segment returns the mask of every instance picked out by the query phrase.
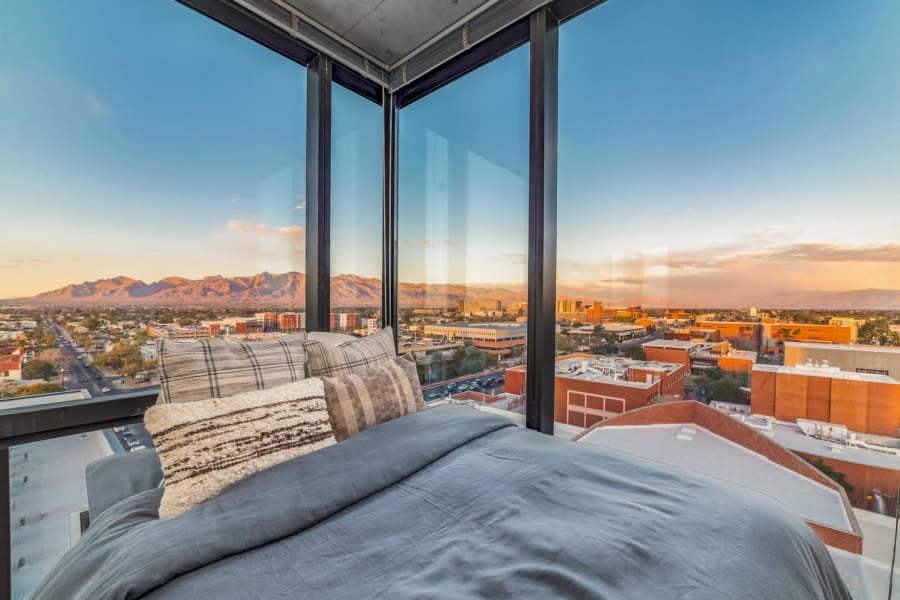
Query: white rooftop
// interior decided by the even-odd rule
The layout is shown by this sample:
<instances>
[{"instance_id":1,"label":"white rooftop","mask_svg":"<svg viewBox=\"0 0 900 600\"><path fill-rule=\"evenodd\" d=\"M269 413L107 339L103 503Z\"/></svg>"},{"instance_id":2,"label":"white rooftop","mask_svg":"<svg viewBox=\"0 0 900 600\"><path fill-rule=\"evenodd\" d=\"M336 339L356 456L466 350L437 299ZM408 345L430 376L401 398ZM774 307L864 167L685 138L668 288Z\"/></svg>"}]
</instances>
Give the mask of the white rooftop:
<instances>
[{"instance_id":1,"label":"white rooftop","mask_svg":"<svg viewBox=\"0 0 900 600\"><path fill-rule=\"evenodd\" d=\"M688 350L692 349L700 345L700 342L680 340L655 340L641 344L644 347L650 347Z\"/></svg>"},{"instance_id":2,"label":"white rooftop","mask_svg":"<svg viewBox=\"0 0 900 600\"><path fill-rule=\"evenodd\" d=\"M811 367L807 365L799 365L795 367L761 364L755 364L752 371L763 371L781 374L794 374L824 377L847 380L886 383L900 383L896 380L886 375L840 371L830 367Z\"/></svg>"},{"instance_id":3,"label":"white rooftop","mask_svg":"<svg viewBox=\"0 0 900 600\"><path fill-rule=\"evenodd\" d=\"M859 447L844 446L833 442L808 436L803 433L798 425L783 421L775 421L770 432L766 433L769 437L787 449L797 452L864 465L900 471L900 456Z\"/></svg>"},{"instance_id":4,"label":"white rooftop","mask_svg":"<svg viewBox=\"0 0 900 600\"><path fill-rule=\"evenodd\" d=\"M694 424L690 423L637 426L609 426L597 428L587 433L580 441L606 446L657 462L697 472L759 492L772 498L791 509L807 520L845 531L853 531L840 492L782 466L757 453Z\"/></svg>"},{"instance_id":5,"label":"white rooftop","mask_svg":"<svg viewBox=\"0 0 900 600\"><path fill-rule=\"evenodd\" d=\"M79 401L89 399L92 397L89 391L85 389L83 390L75 390L36 395L0 401L0 413L6 410L51 404L58 404Z\"/></svg>"},{"instance_id":6,"label":"white rooftop","mask_svg":"<svg viewBox=\"0 0 900 600\"><path fill-rule=\"evenodd\" d=\"M27 598L52 567L73 543L70 534L70 514L88 508L84 471L88 463L113 453L103 432L98 431L16 446L10 448L10 466L11 538L13 567L12 580L12 598ZM17 564L21 557L27 561L20 569ZM21 519L25 519L25 525L21 526Z\"/></svg>"},{"instance_id":7,"label":"white rooftop","mask_svg":"<svg viewBox=\"0 0 900 600\"><path fill-rule=\"evenodd\" d=\"M900 354L900 347L884 346L879 346L863 344L840 344L816 342L802 342L786 341L784 346L809 349L817 349L831 351L862 352L877 352L893 354Z\"/></svg>"}]
</instances>

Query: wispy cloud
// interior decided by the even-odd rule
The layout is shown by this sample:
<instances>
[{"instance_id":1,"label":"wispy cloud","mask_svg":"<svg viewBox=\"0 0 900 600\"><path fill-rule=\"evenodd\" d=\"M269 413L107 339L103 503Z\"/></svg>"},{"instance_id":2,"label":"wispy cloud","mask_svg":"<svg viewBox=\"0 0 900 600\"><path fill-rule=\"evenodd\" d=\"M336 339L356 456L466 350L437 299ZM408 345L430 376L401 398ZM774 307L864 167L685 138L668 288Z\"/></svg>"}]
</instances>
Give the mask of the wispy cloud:
<instances>
[{"instance_id":1,"label":"wispy cloud","mask_svg":"<svg viewBox=\"0 0 900 600\"><path fill-rule=\"evenodd\" d=\"M49 259L39 258L9 258L0 263L0 269L14 269L29 266L52 263L53 261Z\"/></svg>"},{"instance_id":2,"label":"wispy cloud","mask_svg":"<svg viewBox=\"0 0 900 600\"><path fill-rule=\"evenodd\" d=\"M757 255L765 260L776 261L846 262L900 262L900 244L892 244L857 246L844 246L822 243L807 243L789 246L781 248L776 251Z\"/></svg>"},{"instance_id":3,"label":"wispy cloud","mask_svg":"<svg viewBox=\"0 0 900 600\"><path fill-rule=\"evenodd\" d=\"M673 269L721 269L740 263L760 262L769 263L784 263L805 262L828 263L851 262L900 262L900 245L892 244L857 246L846 246L824 243L803 243L784 246L775 246L767 248L755 248L728 246L700 249L673 255L668 262L668 266Z\"/></svg>"},{"instance_id":4,"label":"wispy cloud","mask_svg":"<svg viewBox=\"0 0 900 600\"><path fill-rule=\"evenodd\" d=\"M246 234L254 234L260 236L266 236L286 238L292 241L300 241L305 239L305 228L298 226L276 226L264 224L252 223L247 223L236 219L228 220L226 227L229 231Z\"/></svg>"}]
</instances>

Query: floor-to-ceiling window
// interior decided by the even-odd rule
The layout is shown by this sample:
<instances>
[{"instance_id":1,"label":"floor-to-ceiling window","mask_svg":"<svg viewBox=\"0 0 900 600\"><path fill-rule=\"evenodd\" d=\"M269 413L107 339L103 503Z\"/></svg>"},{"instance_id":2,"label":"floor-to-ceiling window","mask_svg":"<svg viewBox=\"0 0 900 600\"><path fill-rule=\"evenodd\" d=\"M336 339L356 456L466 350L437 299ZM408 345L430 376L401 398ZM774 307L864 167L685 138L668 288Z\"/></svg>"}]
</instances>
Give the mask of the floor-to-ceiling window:
<instances>
[{"instance_id":1,"label":"floor-to-ceiling window","mask_svg":"<svg viewBox=\"0 0 900 600\"><path fill-rule=\"evenodd\" d=\"M383 160L382 110L379 105L334 83L332 91L331 264L331 313L329 322L330 330L357 335L365 335L380 330L382 324L381 307L382 295L381 276L383 207L382 198Z\"/></svg>"},{"instance_id":2,"label":"floor-to-ceiling window","mask_svg":"<svg viewBox=\"0 0 900 600\"><path fill-rule=\"evenodd\" d=\"M524 412L523 388L507 395L504 385L504 369L524 363L526 318L528 179L528 47L520 47L400 110L399 131L399 275L400 353L415 353L427 400L452 396Z\"/></svg>"},{"instance_id":3,"label":"floor-to-ceiling window","mask_svg":"<svg viewBox=\"0 0 900 600\"><path fill-rule=\"evenodd\" d=\"M787 431L799 431L797 422L833 423L826 440L810 441L803 457L844 488L854 508L892 511L900 478L900 462L882 480L872 476L872 452L833 453L854 434L886 447L897 447L900 422L900 170L900 6L892 2L728 2L612 0L560 27L557 342L556 421L587 427L633 409L687 398L697 400L739 417L752 413L775 419L770 435L793 450ZM641 432L633 430L626 449L677 465L692 452L687 444L666 455L667 444L640 443ZM811 499L799 509L809 515L823 507ZM875 561L890 562L890 539ZM749 424L769 428L764 419Z\"/></svg>"},{"instance_id":4,"label":"floor-to-ceiling window","mask_svg":"<svg viewBox=\"0 0 900 600\"><path fill-rule=\"evenodd\" d=\"M306 69L176 2L125 2L98 0L86 3L13 1L0 4L0 222L0 410L26 402L25 396L55 392L46 402L101 396L158 385L154 337L187 340L215 336L243 339L279 335L304 328L303 305ZM85 507L84 466L93 458L150 443L142 428L132 426L11 448L13 598L24 598L70 544L70 517Z\"/></svg>"}]
</instances>

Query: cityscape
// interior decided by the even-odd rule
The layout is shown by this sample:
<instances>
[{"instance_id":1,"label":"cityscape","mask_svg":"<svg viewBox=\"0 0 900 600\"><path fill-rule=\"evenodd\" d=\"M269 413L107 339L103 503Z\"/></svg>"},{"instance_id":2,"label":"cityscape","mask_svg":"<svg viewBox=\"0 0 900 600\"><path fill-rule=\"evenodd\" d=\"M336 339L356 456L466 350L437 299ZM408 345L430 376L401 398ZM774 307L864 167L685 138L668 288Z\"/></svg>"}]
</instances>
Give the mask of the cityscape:
<instances>
[{"instance_id":1,"label":"cityscape","mask_svg":"<svg viewBox=\"0 0 900 600\"><path fill-rule=\"evenodd\" d=\"M624 454L764 493L798 514L827 546L845 579L881 598L893 579L900 511L900 165L900 3L714 3L611 0L559 25L552 182L556 295L552 426L554 437L615 448ZM309 69L176 2L130 3L99 0L90 6L19 2L0 6L0 177L4 230L0 238L0 416L37 407L155 395L160 385L159 343L265 341L306 332L307 244ZM384 235L394 231L398 354L412 356L428 407L461 404L526 425L529 318L528 287L533 200L531 42L513 48L396 109L395 140L385 145L384 107L335 80L329 82L329 139L327 208L330 230L310 234L330 261L330 331L342 342L383 332ZM10 514L14 588L23 600L85 529L85 466L98 458L154 448L150 434L138 421L10 447ZM395 181L384 182L387 146L395 147ZM385 220L389 189L395 194L394 223ZM135 25L141 33L108 26L110 18ZM154 34L168 40L146 50Z\"/></svg>"}]
</instances>

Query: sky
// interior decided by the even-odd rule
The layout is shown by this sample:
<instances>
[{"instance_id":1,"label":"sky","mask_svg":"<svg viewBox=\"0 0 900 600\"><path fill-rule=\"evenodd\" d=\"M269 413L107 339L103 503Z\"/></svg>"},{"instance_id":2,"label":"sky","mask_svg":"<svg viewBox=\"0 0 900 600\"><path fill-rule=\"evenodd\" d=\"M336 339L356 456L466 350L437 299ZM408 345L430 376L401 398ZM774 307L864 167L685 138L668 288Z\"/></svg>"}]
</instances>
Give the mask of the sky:
<instances>
[{"instance_id":1,"label":"sky","mask_svg":"<svg viewBox=\"0 0 900 600\"><path fill-rule=\"evenodd\" d=\"M135 2L96 0L81 3L15 0L0 3L0 202L4 226L0 241L0 297L28 295L74 283L123 274L150 282L167 276L248 275L263 272L305 271L305 68L274 53L173 1ZM333 167L340 176L333 181L333 272L381 277L381 109L337 85L333 92Z\"/></svg>"},{"instance_id":2,"label":"sky","mask_svg":"<svg viewBox=\"0 0 900 600\"><path fill-rule=\"evenodd\" d=\"M838 0L792 1L610 0L560 28L558 236L558 293L620 304L721 306L758 304L830 292L868 288L900 289L900 3L888 0L849 3ZM0 241L0 298L31 294L76 282L124 274L150 282L166 276L241 275L304 269L305 69L170 1L127 3L105 0L77 3L16 0L0 4L0 196L4 226ZM524 286L527 243L528 46L523 46L400 111L399 264L401 281ZM334 92L333 218L332 271L378 277L381 269L381 109L337 86ZM132 23L126 30L109 27L112 22Z\"/></svg>"}]
</instances>

